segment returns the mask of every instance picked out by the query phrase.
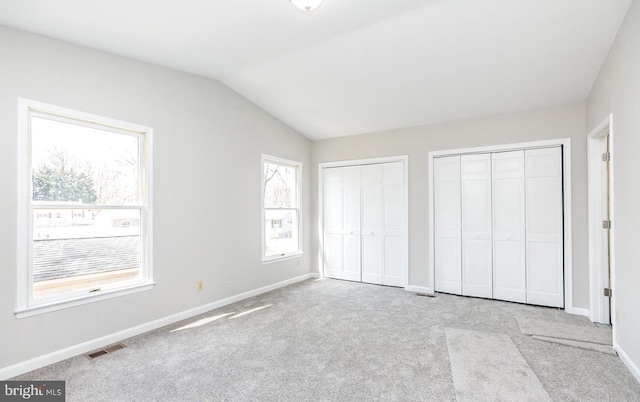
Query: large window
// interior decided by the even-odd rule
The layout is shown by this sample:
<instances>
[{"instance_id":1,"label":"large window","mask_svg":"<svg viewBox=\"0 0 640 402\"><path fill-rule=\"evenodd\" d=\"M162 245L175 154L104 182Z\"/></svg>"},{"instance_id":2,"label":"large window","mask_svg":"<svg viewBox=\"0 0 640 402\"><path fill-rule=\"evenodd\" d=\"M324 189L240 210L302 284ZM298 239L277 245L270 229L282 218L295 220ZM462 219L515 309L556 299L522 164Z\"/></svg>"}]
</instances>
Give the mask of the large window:
<instances>
[{"instance_id":1,"label":"large window","mask_svg":"<svg viewBox=\"0 0 640 402\"><path fill-rule=\"evenodd\" d=\"M151 287L151 161L151 129L123 122L31 101L20 99L20 159L19 252L18 316L25 316Z\"/></svg>"},{"instance_id":2,"label":"large window","mask_svg":"<svg viewBox=\"0 0 640 402\"><path fill-rule=\"evenodd\" d=\"M285 160L269 156L263 155L262 161L263 169L262 173L263 195L263 262L297 255L301 254L299 233L300 225L300 177L301 163Z\"/></svg>"}]
</instances>

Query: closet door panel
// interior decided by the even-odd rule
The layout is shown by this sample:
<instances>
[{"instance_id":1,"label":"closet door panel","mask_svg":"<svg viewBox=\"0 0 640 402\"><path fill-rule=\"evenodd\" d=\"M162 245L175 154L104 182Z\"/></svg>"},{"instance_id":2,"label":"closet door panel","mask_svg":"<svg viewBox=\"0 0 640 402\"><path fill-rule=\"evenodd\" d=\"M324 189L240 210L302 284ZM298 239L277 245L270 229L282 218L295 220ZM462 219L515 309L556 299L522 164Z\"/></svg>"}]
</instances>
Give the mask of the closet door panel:
<instances>
[{"instance_id":1,"label":"closet door panel","mask_svg":"<svg viewBox=\"0 0 640 402\"><path fill-rule=\"evenodd\" d=\"M342 253L343 247L341 234L329 234L325 233L324 238L324 254L323 258L324 264L324 273L327 277L339 279L347 279L342 277Z\"/></svg>"},{"instance_id":2,"label":"closet door panel","mask_svg":"<svg viewBox=\"0 0 640 402\"><path fill-rule=\"evenodd\" d=\"M563 276L563 211L562 188L562 156L561 147L525 151L526 203L526 219L527 223L526 238L526 267L527 303L541 305L557 307L564 307Z\"/></svg>"},{"instance_id":3,"label":"closet door panel","mask_svg":"<svg viewBox=\"0 0 640 402\"><path fill-rule=\"evenodd\" d=\"M404 253L404 240L402 237L392 236L386 236L384 239L384 270L383 285L404 287L404 268L405 264Z\"/></svg>"},{"instance_id":4,"label":"closet door panel","mask_svg":"<svg viewBox=\"0 0 640 402\"><path fill-rule=\"evenodd\" d=\"M360 167L338 167L336 168L328 168L323 171L323 194L324 252L323 258L325 267L325 275L332 278L361 281L361 273L360 262L361 258L360 235Z\"/></svg>"},{"instance_id":5,"label":"closet door panel","mask_svg":"<svg viewBox=\"0 0 640 402\"><path fill-rule=\"evenodd\" d=\"M324 225L323 250L324 273L327 277L343 279L343 259L342 253L343 249L342 198L342 172L341 168L329 168L323 170L323 221Z\"/></svg>"},{"instance_id":6,"label":"closet door panel","mask_svg":"<svg viewBox=\"0 0 640 402\"><path fill-rule=\"evenodd\" d=\"M343 180L342 184L343 194L343 265L344 279L357 281L361 281L361 250L360 237L361 215L361 184L361 167L357 166L341 168L343 172Z\"/></svg>"},{"instance_id":7,"label":"closet door panel","mask_svg":"<svg viewBox=\"0 0 640 402\"><path fill-rule=\"evenodd\" d=\"M343 197L342 201L343 207L343 228L344 234L348 234L352 235L360 233L360 186L344 185L343 188Z\"/></svg>"},{"instance_id":8,"label":"closet door panel","mask_svg":"<svg viewBox=\"0 0 640 402\"><path fill-rule=\"evenodd\" d=\"M383 265L382 254L382 236L373 236L364 234L362 237L363 245L363 261L362 282L377 284L382 284Z\"/></svg>"},{"instance_id":9,"label":"closet door panel","mask_svg":"<svg viewBox=\"0 0 640 402\"><path fill-rule=\"evenodd\" d=\"M461 213L460 156L452 156L448 157L435 158L433 162L434 204L434 231L435 291L457 294L462 294L461 275Z\"/></svg>"},{"instance_id":10,"label":"closet door panel","mask_svg":"<svg viewBox=\"0 0 640 402\"><path fill-rule=\"evenodd\" d=\"M404 165L401 161L392 163L386 163L381 165L382 173L382 186L383 202L382 219L383 269L383 277L382 284L393 286L404 286L404 273L406 265L406 260L403 252L405 243L405 202L404 179Z\"/></svg>"},{"instance_id":11,"label":"closet door panel","mask_svg":"<svg viewBox=\"0 0 640 402\"><path fill-rule=\"evenodd\" d=\"M363 257L362 266L362 281L375 284L382 284L383 270L383 261L381 229L382 215L382 170L381 165L367 165L362 167L362 199L363 213L362 236Z\"/></svg>"},{"instance_id":12,"label":"closet door panel","mask_svg":"<svg viewBox=\"0 0 640 402\"><path fill-rule=\"evenodd\" d=\"M525 267L525 197L524 174L524 150L492 154L493 228L493 294L495 299L526 303Z\"/></svg>"},{"instance_id":13,"label":"closet door panel","mask_svg":"<svg viewBox=\"0 0 640 402\"><path fill-rule=\"evenodd\" d=\"M462 203L462 295L492 298L492 255L491 234L492 230L491 213L491 154L480 154L476 155L465 155L461 157Z\"/></svg>"},{"instance_id":14,"label":"closet door panel","mask_svg":"<svg viewBox=\"0 0 640 402\"><path fill-rule=\"evenodd\" d=\"M343 279L357 281L361 281L361 257L360 234L354 235L344 235L343 240Z\"/></svg>"}]
</instances>

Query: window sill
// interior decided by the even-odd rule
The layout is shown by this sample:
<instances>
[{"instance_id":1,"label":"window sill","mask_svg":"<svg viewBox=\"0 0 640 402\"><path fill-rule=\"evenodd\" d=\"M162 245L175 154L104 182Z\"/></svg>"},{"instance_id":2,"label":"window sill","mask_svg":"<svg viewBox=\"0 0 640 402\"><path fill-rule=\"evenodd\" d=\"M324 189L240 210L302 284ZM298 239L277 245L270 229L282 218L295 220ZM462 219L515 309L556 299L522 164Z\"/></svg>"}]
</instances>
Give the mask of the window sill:
<instances>
[{"instance_id":1,"label":"window sill","mask_svg":"<svg viewBox=\"0 0 640 402\"><path fill-rule=\"evenodd\" d=\"M17 318L24 318L73 307L130 294L149 290L154 287L155 282L144 283L133 285L123 288L108 290L98 293L93 293L67 300L58 301L39 305L17 308L14 312Z\"/></svg>"},{"instance_id":2,"label":"window sill","mask_svg":"<svg viewBox=\"0 0 640 402\"><path fill-rule=\"evenodd\" d=\"M299 258L304 254L303 252L299 252L299 253L282 256L270 257L265 259L265 258L262 259L262 263L263 265L268 264L280 262Z\"/></svg>"}]
</instances>

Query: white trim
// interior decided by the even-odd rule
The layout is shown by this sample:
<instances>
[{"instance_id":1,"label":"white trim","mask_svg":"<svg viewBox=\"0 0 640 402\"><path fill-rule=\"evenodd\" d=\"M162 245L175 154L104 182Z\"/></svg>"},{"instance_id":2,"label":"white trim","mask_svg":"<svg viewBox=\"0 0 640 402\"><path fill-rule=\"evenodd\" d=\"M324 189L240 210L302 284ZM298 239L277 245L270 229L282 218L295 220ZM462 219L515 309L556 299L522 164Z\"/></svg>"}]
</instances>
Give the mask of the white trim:
<instances>
[{"instance_id":1,"label":"white trim","mask_svg":"<svg viewBox=\"0 0 640 402\"><path fill-rule=\"evenodd\" d=\"M54 363L103 347L146 332L184 320L239 301L275 290L283 287L315 277L313 273L309 273L249 291L175 314L127 329L56 351L0 369L0 380L5 380Z\"/></svg>"},{"instance_id":2,"label":"white trim","mask_svg":"<svg viewBox=\"0 0 640 402\"><path fill-rule=\"evenodd\" d=\"M277 157L266 154L261 154L261 166L260 170L261 174L261 225L261 248L262 252L261 259L262 264L267 264L299 257L303 254L302 244L303 244L302 218L303 214L301 198L302 194L302 182L303 166L302 162L295 161ZM264 200L265 189L264 176L264 166L267 161L286 166L292 167L296 169L296 207L285 209L292 209L297 211L298 241L298 246L295 252L286 253L282 255L266 256L265 221L265 211Z\"/></svg>"},{"instance_id":3,"label":"white trim","mask_svg":"<svg viewBox=\"0 0 640 402\"><path fill-rule=\"evenodd\" d=\"M429 202L429 233L429 261L428 274L430 286L434 286L435 276L434 236L433 161L435 157L475 153L501 152L525 149L548 148L546 147L562 146L563 152L563 181L564 211L563 215L564 231L564 289L565 311L571 313L577 310L573 308L572 238L571 165L571 138L558 139L478 147L436 151L428 152Z\"/></svg>"},{"instance_id":4,"label":"white trim","mask_svg":"<svg viewBox=\"0 0 640 402\"><path fill-rule=\"evenodd\" d=\"M632 374L639 383L640 381L640 369L627 354L622 348L615 340L614 337L613 346L614 350L617 352L620 359L627 367Z\"/></svg>"},{"instance_id":5,"label":"white trim","mask_svg":"<svg viewBox=\"0 0 640 402\"><path fill-rule=\"evenodd\" d=\"M614 288L615 259L614 246L615 242L614 199L614 187L613 117L611 113L590 132L587 137L588 153L588 196L589 216L588 220L589 230L589 272L590 294L590 321L608 323L607 314L608 304L601 290L605 287L605 274L602 269L602 243L604 239L601 223L603 219L602 214L602 202L603 196L601 179L602 175L601 146L606 139L607 131L609 135L609 151L611 155L611 160L609 174L609 217L613 224L609 234L610 243L609 248L610 259L609 268L611 275L610 288ZM615 311L615 291L611 300L611 312ZM609 317L611 322L615 324L613 317ZM614 336L615 340L615 325L613 325Z\"/></svg>"},{"instance_id":6,"label":"white trim","mask_svg":"<svg viewBox=\"0 0 640 402\"><path fill-rule=\"evenodd\" d=\"M322 168L338 167L355 166L372 164L376 164L396 162L408 162L408 155L397 155L399 156L380 157L364 159L350 160L327 162L322 162L318 164L320 170Z\"/></svg>"},{"instance_id":7,"label":"white trim","mask_svg":"<svg viewBox=\"0 0 640 402\"><path fill-rule=\"evenodd\" d=\"M152 170L153 128L22 98L18 98L19 127L18 138L17 239L17 281L15 313L18 318L26 317L131 293L150 289L153 285L153 247ZM140 258L141 280L118 282L104 287L101 292L91 293L86 289L34 300L33 296L32 243L33 218L32 210L36 208L59 208L51 203L44 202L40 203L32 201L31 144L31 120L34 116L86 127L96 128L115 133L137 137L139 142L139 181L140 199L138 205L124 206L109 206L105 209L140 209L140 221L142 252ZM81 204L77 205L65 204L61 208L96 209L99 205Z\"/></svg>"},{"instance_id":8,"label":"white trim","mask_svg":"<svg viewBox=\"0 0 640 402\"><path fill-rule=\"evenodd\" d=\"M297 259L302 257L304 253L301 252L297 254L292 254L281 257L276 257L262 261L262 264L269 264L290 260Z\"/></svg>"},{"instance_id":9,"label":"white trim","mask_svg":"<svg viewBox=\"0 0 640 402\"><path fill-rule=\"evenodd\" d=\"M407 285L405 288L406 291L430 295L435 295L435 293L432 288L428 287L418 286Z\"/></svg>"},{"instance_id":10,"label":"white trim","mask_svg":"<svg viewBox=\"0 0 640 402\"><path fill-rule=\"evenodd\" d=\"M588 309L573 307L570 311L566 309L564 310L567 312L571 314L583 316L588 317L590 316L590 312Z\"/></svg>"},{"instance_id":11,"label":"white trim","mask_svg":"<svg viewBox=\"0 0 640 402\"><path fill-rule=\"evenodd\" d=\"M403 248L404 252L403 282L403 288L409 286L409 196L408 155L397 155L399 156L378 157L374 158L351 160L327 162L318 163L318 225L318 237L319 241L318 256L318 270L320 278L324 278L324 247L323 224L324 220L323 211L323 172L325 168L367 165L376 164L398 162L402 162L404 167L404 180L405 218L403 234L404 240Z\"/></svg>"},{"instance_id":12,"label":"white trim","mask_svg":"<svg viewBox=\"0 0 640 402\"><path fill-rule=\"evenodd\" d=\"M86 294L75 298L56 301L50 303L15 309L15 314L17 318L23 318L59 310L78 306L103 300L105 300L130 294L150 290L154 287L155 282L144 282L125 287L120 287L95 293Z\"/></svg>"},{"instance_id":13,"label":"white trim","mask_svg":"<svg viewBox=\"0 0 640 402\"><path fill-rule=\"evenodd\" d=\"M434 157L454 155L459 155L473 153L483 153L500 152L527 149L546 148L569 144L571 142L570 138L546 140L518 143L505 144L468 148L463 148L447 150L433 151L429 152L429 155Z\"/></svg>"}]
</instances>

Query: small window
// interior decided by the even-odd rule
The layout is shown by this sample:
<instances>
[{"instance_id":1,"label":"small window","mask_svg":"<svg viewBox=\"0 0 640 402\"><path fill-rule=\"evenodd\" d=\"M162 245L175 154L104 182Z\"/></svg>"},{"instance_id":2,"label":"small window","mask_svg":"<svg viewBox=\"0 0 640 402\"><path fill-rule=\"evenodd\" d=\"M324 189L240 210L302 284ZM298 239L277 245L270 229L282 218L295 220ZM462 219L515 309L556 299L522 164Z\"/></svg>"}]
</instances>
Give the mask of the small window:
<instances>
[{"instance_id":1,"label":"small window","mask_svg":"<svg viewBox=\"0 0 640 402\"><path fill-rule=\"evenodd\" d=\"M18 316L31 315L97 299L149 288L152 284L151 265L151 191L151 129L102 117L21 99L21 152L20 181L21 189L20 238Z\"/></svg>"},{"instance_id":2,"label":"small window","mask_svg":"<svg viewBox=\"0 0 640 402\"><path fill-rule=\"evenodd\" d=\"M301 163L268 156L263 155L263 173L262 177L263 193L263 261L267 261L301 254L300 243L300 177Z\"/></svg>"}]
</instances>

